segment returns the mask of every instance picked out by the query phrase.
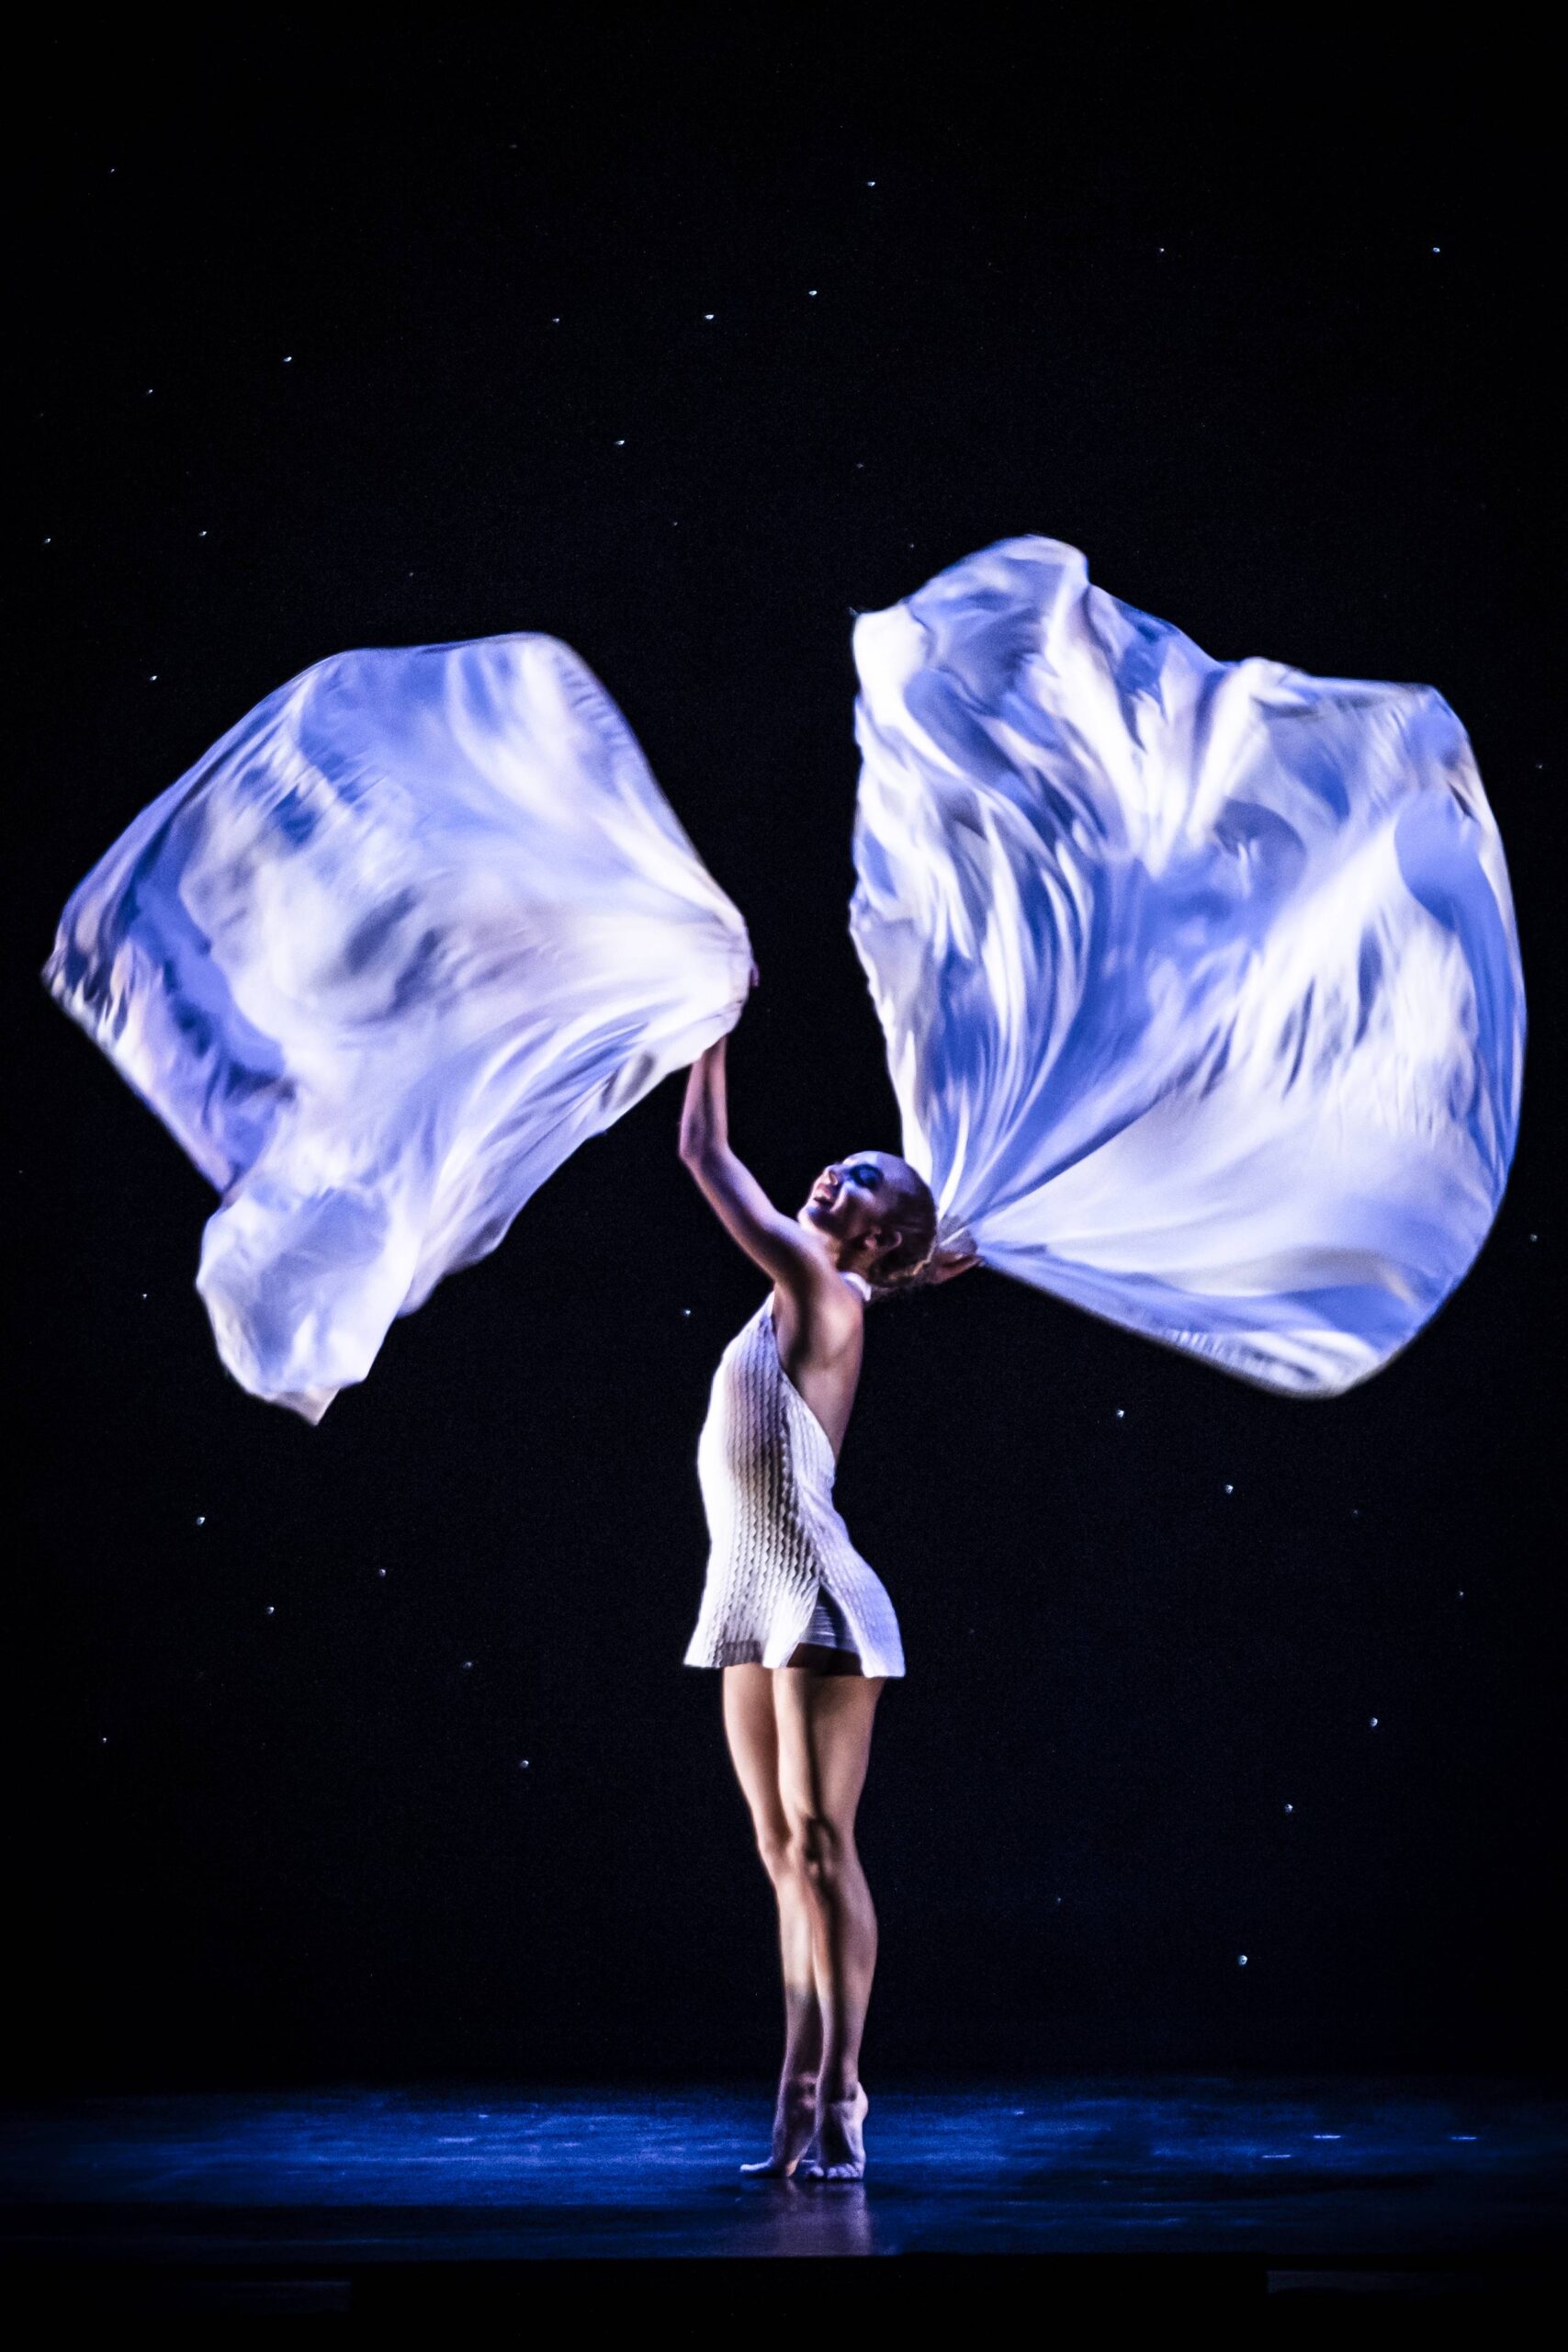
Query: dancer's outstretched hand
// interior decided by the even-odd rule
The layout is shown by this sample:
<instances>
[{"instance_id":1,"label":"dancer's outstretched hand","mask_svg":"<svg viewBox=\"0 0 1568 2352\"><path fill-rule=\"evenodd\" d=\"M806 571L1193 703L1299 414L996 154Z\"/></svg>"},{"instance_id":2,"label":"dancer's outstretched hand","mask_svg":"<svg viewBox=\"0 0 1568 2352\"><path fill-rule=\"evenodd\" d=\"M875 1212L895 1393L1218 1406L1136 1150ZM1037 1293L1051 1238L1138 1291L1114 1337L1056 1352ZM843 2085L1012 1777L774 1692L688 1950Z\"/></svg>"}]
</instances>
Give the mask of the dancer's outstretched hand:
<instances>
[{"instance_id":1,"label":"dancer's outstretched hand","mask_svg":"<svg viewBox=\"0 0 1568 2352\"><path fill-rule=\"evenodd\" d=\"M931 1284L944 1283L981 1263L980 1252L972 1249L947 1249L937 1250L928 1261L924 1275L924 1283Z\"/></svg>"}]
</instances>

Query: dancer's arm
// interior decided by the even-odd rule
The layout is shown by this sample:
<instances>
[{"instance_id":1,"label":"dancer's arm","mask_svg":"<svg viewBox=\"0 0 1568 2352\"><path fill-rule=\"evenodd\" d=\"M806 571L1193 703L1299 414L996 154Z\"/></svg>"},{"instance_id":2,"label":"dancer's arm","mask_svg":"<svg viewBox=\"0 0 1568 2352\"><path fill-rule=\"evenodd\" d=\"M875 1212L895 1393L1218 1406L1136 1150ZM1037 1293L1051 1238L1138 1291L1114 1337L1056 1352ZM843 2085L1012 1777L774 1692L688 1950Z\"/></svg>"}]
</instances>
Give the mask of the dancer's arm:
<instances>
[{"instance_id":1,"label":"dancer's arm","mask_svg":"<svg viewBox=\"0 0 1568 2352\"><path fill-rule=\"evenodd\" d=\"M782 1214L728 1145L725 1037L721 1038L691 1066L681 1122L680 1152L682 1160L729 1233L756 1263L804 1306L839 1281L826 1250L793 1219Z\"/></svg>"}]
</instances>

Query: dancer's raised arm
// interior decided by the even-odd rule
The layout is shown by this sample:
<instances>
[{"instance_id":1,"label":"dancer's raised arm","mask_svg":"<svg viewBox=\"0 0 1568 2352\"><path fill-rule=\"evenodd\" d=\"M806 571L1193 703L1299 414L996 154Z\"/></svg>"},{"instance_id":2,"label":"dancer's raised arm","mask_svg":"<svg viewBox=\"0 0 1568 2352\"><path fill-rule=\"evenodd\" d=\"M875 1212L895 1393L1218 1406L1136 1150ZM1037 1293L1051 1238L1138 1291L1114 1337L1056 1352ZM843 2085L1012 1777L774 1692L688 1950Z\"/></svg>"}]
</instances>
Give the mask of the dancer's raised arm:
<instances>
[{"instance_id":1,"label":"dancer's raised arm","mask_svg":"<svg viewBox=\"0 0 1568 2352\"><path fill-rule=\"evenodd\" d=\"M726 1073L727 1038L721 1038L691 1065L681 1118L680 1156L730 1235L764 1272L802 1305L839 1282L838 1272L829 1250L795 1219L780 1212L729 1146Z\"/></svg>"}]
</instances>

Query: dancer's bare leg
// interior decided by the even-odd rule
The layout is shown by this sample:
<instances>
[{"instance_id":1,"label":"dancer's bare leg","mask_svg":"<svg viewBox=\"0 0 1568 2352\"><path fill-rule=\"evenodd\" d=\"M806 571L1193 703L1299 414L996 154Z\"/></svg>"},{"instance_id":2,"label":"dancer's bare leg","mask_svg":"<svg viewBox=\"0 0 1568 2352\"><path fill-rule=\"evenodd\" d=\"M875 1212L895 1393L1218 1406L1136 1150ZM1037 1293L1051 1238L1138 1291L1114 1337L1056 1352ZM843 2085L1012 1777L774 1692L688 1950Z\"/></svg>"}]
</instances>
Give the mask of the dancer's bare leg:
<instances>
[{"instance_id":1,"label":"dancer's bare leg","mask_svg":"<svg viewBox=\"0 0 1568 2352\"><path fill-rule=\"evenodd\" d=\"M778 1747L778 1785L792 1842L799 1853L811 1901L812 1951L823 2036L817 2099L818 2162L827 2178L859 2178L864 2170L863 2127L867 2100L859 2077L861 2041L875 1964L877 1942L876 1917L854 1839L855 1816L866 1773L875 1709L883 1679L790 1668L777 1668L773 1678Z\"/></svg>"},{"instance_id":2,"label":"dancer's bare leg","mask_svg":"<svg viewBox=\"0 0 1568 2352\"><path fill-rule=\"evenodd\" d=\"M814 1971L811 1897L781 1799L773 1671L757 1665L741 1665L723 1669L724 1720L733 1763L751 1814L758 1848L777 1899L784 2006L784 2048L768 2159L741 2168L748 2173L791 2175L815 2135L818 2074L821 2056L821 2022Z\"/></svg>"}]
</instances>

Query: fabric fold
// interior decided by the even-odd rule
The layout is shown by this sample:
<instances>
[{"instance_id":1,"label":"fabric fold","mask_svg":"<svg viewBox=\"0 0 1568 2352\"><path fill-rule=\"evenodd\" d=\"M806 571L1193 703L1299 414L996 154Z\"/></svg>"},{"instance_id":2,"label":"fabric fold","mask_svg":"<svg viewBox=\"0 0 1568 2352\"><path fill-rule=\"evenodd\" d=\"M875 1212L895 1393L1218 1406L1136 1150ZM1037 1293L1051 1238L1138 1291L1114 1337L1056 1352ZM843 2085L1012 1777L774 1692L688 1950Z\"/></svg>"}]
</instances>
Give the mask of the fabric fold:
<instances>
[{"instance_id":1,"label":"fabric fold","mask_svg":"<svg viewBox=\"0 0 1568 2352\"><path fill-rule=\"evenodd\" d=\"M393 1317L417 1309L443 1275L493 1250L527 1199L567 1157L733 1025L746 999L750 954L742 919L700 863L615 705L575 653L548 636L520 634L447 645L347 652L319 663L269 695L137 820L70 899L44 978L59 1001L102 1047L225 1197L205 1230L198 1279L223 1362L245 1388L317 1421L338 1389L365 1378Z\"/></svg>"},{"instance_id":2,"label":"fabric fold","mask_svg":"<svg viewBox=\"0 0 1568 2352\"><path fill-rule=\"evenodd\" d=\"M931 1181L947 1238L967 1231L989 1265L1274 1390L1330 1396L1375 1373L1428 1320L1474 1260L1502 1197L1517 1135L1525 1028L1522 973L1503 849L1460 720L1432 688L1313 677L1270 661L1214 662L1175 628L1091 587L1081 553L1047 537L1020 537L967 557L889 611L862 616L854 631L861 753L851 927L883 1028L909 1159Z\"/></svg>"}]
</instances>

